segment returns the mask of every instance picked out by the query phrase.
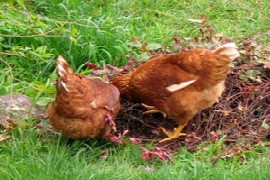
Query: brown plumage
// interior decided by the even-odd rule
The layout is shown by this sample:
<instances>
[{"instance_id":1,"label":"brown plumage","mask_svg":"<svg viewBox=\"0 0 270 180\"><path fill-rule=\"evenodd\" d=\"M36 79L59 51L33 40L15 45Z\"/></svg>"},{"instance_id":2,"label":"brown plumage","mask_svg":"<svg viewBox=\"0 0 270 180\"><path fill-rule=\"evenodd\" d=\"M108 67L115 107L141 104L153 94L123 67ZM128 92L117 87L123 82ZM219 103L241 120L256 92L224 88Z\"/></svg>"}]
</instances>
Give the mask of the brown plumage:
<instances>
[{"instance_id":1,"label":"brown plumage","mask_svg":"<svg viewBox=\"0 0 270 180\"><path fill-rule=\"evenodd\" d=\"M74 73L62 56L59 56L57 62L57 70L58 78L56 86L57 94L55 101L49 106L47 110L51 124L57 130L62 132L63 136L71 138L92 138L98 136L105 136L110 135L111 129L115 129L114 119L120 109L119 92L117 88L111 84L106 83L96 80L88 79L81 75Z\"/></svg>"},{"instance_id":2,"label":"brown plumage","mask_svg":"<svg viewBox=\"0 0 270 180\"><path fill-rule=\"evenodd\" d=\"M168 137L164 141L184 135L181 131L188 121L199 111L212 106L218 100L225 88L224 81L228 73L230 64L232 60L239 56L239 54L234 43L229 43L220 47L213 51L205 49L194 49L175 54L161 55L149 60L149 61L142 65L132 72L115 78L112 83L119 88L122 97L130 101L142 103L150 110L145 113L162 112L176 121L180 125L173 133L167 132L164 128L163 130Z\"/></svg>"}]
</instances>

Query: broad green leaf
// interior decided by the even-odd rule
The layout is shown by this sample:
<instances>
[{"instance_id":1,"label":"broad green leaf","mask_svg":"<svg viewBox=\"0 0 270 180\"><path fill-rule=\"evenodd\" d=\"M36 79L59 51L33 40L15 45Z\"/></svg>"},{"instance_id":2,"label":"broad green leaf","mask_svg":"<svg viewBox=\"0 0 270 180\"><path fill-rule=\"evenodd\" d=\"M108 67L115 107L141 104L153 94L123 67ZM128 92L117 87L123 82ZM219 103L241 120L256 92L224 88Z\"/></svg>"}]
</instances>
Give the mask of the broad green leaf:
<instances>
[{"instance_id":1,"label":"broad green leaf","mask_svg":"<svg viewBox=\"0 0 270 180\"><path fill-rule=\"evenodd\" d=\"M41 97L43 98L39 98L39 99L36 103L37 105L45 107L46 106L52 102L53 102L54 98L46 97Z\"/></svg>"},{"instance_id":2,"label":"broad green leaf","mask_svg":"<svg viewBox=\"0 0 270 180\"><path fill-rule=\"evenodd\" d=\"M161 44L154 43L152 44L147 45L147 50L153 50L158 49L162 47Z\"/></svg>"},{"instance_id":3,"label":"broad green leaf","mask_svg":"<svg viewBox=\"0 0 270 180\"><path fill-rule=\"evenodd\" d=\"M144 53L140 55L136 58L139 59L141 61L146 61L151 57L146 53Z\"/></svg>"},{"instance_id":4,"label":"broad green leaf","mask_svg":"<svg viewBox=\"0 0 270 180\"><path fill-rule=\"evenodd\" d=\"M268 129L269 129L269 124L268 124L264 122L262 125L263 128Z\"/></svg>"}]
</instances>

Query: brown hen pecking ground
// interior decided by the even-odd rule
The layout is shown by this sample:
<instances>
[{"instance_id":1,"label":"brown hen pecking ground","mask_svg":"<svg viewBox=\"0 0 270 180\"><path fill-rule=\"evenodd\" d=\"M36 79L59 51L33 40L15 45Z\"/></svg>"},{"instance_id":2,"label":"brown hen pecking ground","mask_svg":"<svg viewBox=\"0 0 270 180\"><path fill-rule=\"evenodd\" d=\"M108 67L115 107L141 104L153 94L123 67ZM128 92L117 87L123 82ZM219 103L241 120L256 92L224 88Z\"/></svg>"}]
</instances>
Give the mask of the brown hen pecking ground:
<instances>
[{"instance_id":1,"label":"brown hen pecking ground","mask_svg":"<svg viewBox=\"0 0 270 180\"><path fill-rule=\"evenodd\" d=\"M247 38L240 42L239 51L242 55L234 63L230 73L226 80L226 89L221 98L219 103L199 113L188 123L183 132L187 133L187 137L183 137L161 144L157 142L165 136L159 128L162 127L172 130L178 125L171 119L164 119L161 114L156 114L146 115L142 113L146 110L141 105L122 100L122 109L115 120L119 131L129 130L126 136L139 138L144 142L155 142L157 146L166 148L168 150L175 151L180 147L184 147L193 152L203 141L215 141L220 138L226 136L224 143L228 145L236 143L240 141L244 144L255 144L269 135L270 129L268 124L270 124L270 54L269 47L257 44L257 39L263 35L258 35L258 37L252 38ZM220 44L232 41L228 38L213 35L213 30L207 31L211 27L206 24L201 27L202 37L186 41L182 44L178 39L174 39L176 45L180 46L180 49L186 49L200 47L214 48ZM167 53L166 50L159 49L147 52L153 56L162 53ZM122 70L128 69L126 65ZM134 62L134 57L131 61Z\"/></svg>"},{"instance_id":2,"label":"brown hen pecking ground","mask_svg":"<svg viewBox=\"0 0 270 180\"><path fill-rule=\"evenodd\" d=\"M269 132L267 123L270 123L270 75L269 71L259 68L261 72L267 73L261 77L262 82L244 82L239 79L239 76L244 73L246 68L240 65L233 68L226 81L227 88L219 102L212 107L205 110L196 115L187 125L183 131L188 135L179 139L161 144L157 145L169 148L176 148L182 146L190 150L195 150L202 141L208 140L213 141L226 135L225 143L236 143L238 139L245 138L246 142L251 144L257 142L263 138L268 136ZM160 129L161 126L171 130L178 125L171 119L164 119L161 114L155 114L147 115L142 113L146 110L141 105L122 100L122 109L118 115L116 122L119 131L122 132L127 129L129 130L128 137L136 137L141 139L145 142L153 141L157 142L165 136Z\"/></svg>"}]
</instances>

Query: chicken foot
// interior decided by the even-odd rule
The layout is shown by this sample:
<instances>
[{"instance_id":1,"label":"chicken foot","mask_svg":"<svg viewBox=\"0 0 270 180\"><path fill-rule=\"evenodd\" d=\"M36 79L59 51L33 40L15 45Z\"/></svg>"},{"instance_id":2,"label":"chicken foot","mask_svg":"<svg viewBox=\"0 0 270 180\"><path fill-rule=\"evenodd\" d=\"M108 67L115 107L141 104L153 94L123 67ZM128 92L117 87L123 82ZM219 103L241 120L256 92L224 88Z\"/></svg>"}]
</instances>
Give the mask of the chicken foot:
<instances>
[{"instance_id":1,"label":"chicken foot","mask_svg":"<svg viewBox=\"0 0 270 180\"><path fill-rule=\"evenodd\" d=\"M162 114L165 119L167 117L166 113L163 112L157 109L156 107L147 105L143 103L140 104L147 109L149 109L143 113L145 114L160 113Z\"/></svg>"},{"instance_id":2,"label":"chicken foot","mask_svg":"<svg viewBox=\"0 0 270 180\"><path fill-rule=\"evenodd\" d=\"M160 129L169 137L163 139L160 141L159 141L160 143L163 142L178 138L181 136L185 136L188 134L184 133L181 133L182 129L186 126L184 125L179 125L178 128L174 128L174 131L173 132L169 132L163 128Z\"/></svg>"}]
</instances>

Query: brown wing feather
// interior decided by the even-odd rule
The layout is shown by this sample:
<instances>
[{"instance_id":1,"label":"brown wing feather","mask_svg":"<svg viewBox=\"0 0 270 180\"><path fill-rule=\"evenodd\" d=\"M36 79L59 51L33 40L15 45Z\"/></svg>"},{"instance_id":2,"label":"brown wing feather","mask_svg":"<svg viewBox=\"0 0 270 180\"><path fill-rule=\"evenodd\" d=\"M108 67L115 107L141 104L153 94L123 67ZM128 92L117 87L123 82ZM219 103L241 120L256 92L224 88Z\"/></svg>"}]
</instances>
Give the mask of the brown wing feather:
<instances>
[{"instance_id":1,"label":"brown wing feather","mask_svg":"<svg viewBox=\"0 0 270 180\"><path fill-rule=\"evenodd\" d=\"M111 84L108 84L97 80L93 80L93 88L95 91L95 97L94 101L96 106L99 107L103 107L107 109L108 110L113 110L114 108L114 104L119 100L120 94L117 88Z\"/></svg>"},{"instance_id":2,"label":"brown wing feather","mask_svg":"<svg viewBox=\"0 0 270 180\"><path fill-rule=\"evenodd\" d=\"M184 71L177 66L172 64L166 63L155 63L162 60L159 55L158 59L149 62L147 65L139 67L138 70L134 72L131 81L131 85L132 96L136 102L143 102L151 106L153 103L151 101L155 101L159 99L162 100L166 100L172 93L165 88L173 84L177 84L191 80L196 79L197 77ZM152 63L155 70L151 71L148 70ZM148 98L150 102L145 102L143 101L148 101ZM167 58L165 56L161 58Z\"/></svg>"}]
</instances>

